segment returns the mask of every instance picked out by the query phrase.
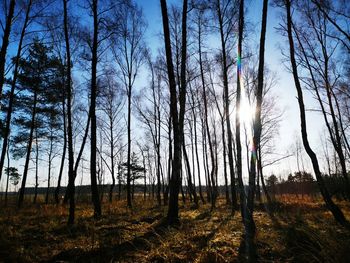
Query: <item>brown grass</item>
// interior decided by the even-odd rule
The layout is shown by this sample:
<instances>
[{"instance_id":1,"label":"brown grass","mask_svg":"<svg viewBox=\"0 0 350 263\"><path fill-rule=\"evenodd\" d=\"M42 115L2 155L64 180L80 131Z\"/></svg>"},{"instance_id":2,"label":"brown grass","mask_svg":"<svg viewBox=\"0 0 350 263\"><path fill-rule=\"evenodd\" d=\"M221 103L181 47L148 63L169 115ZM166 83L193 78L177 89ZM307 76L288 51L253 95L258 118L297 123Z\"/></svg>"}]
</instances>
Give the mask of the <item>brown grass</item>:
<instances>
[{"instance_id":1,"label":"brown grass","mask_svg":"<svg viewBox=\"0 0 350 263\"><path fill-rule=\"evenodd\" d=\"M0 212L0 262L76 261L81 262L243 262L242 254L244 245L243 240L243 229L239 212L232 216L223 199L219 199L217 209L210 211L210 205L201 205L199 209L191 209L190 204L180 205L181 223L178 227L169 227L162 223L166 212L166 207L157 207L154 202L140 200L136 200L133 210L127 209L125 201L115 201L111 204L103 203L103 217L97 221L92 218L93 212L90 204L77 204L76 223L73 227L66 226L68 208L52 205L27 206L19 211L14 207L2 208ZM320 202L308 198L300 199L290 196L279 203L274 220L261 208L257 208L254 216L257 227L256 243L260 262L349 262L350 232L337 225L330 214ZM350 219L350 205L342 202L340 205Z\"/></svg>"}]
</instances>

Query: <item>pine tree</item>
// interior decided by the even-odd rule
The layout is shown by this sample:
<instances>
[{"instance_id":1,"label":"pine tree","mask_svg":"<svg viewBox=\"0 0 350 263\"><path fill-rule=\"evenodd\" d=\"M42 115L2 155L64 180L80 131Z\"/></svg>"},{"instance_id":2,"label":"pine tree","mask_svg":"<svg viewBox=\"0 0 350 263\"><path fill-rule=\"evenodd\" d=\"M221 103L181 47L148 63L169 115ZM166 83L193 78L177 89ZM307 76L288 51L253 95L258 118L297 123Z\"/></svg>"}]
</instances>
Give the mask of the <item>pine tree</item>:
<instances>
[{"instance_id":1,"label":"pine tree","mask_svg":"<svg viewBox=\"0 0 350 263\"><path fill-rule=\"evenodd\" d=\"M33 143L33 141L38 142L46 140L50 137L50 129L53 125L53 121L56 122L54 126L59 127L59 118L52 118L52 116L58 116L58 105L61 99L60 94L62 94L60 88L62 87L60 79L60 74L62 66L58 59L51 54L51 49L35 39L29 50L27 58L20 59L20 71L18 77L19 93L15 107L16 111L15 123L17 132L14 137L14 156L18 158L25 157L25 164L23 172L23 176L18 203L19 208L23 204L24 193Z\"/></svg>"}]
</instances>

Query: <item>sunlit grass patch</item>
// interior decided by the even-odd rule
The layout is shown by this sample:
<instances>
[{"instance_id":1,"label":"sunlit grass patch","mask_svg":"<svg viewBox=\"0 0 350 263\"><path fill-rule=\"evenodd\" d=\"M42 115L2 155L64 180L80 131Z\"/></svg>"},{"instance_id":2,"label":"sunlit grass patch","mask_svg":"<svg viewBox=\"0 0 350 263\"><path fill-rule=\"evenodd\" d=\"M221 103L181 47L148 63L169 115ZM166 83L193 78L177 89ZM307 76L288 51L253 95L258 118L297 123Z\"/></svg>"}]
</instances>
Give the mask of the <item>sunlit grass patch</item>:
<instances>
[{"instance_id":1,"label":"sunlit grass patch","mask_svg":"<svg viewBox=\"0 0 350 263\"><path fill-rule=\"evenodd\" d=\"M68 207L52 205L28 205L19 211L13 206L0 211L0 257L8 259L31 262L57 260L115 262L240 262L244 246L244 230L239 210L233 216L223 197L218 200L216 208L211 210L210 204L201 205L198 209L192 209L190 203L182 204L180 208L180 225L174 227L166 225L167 206L157 206L156 201L139 199L135 199L133 209L127 208L125 201L103 202L103 216L98 220L93 219L93 209L90 203L77 203L75 226L67 226ZM279 202L273 218L261 206L253 213L257 229L256 236L256 245L260 262L339 262L348 257L346 247L350 247L350 233L335 223L332 216L319 201L311 202L305 197L301 203L292 195L287 203ZM339 204L347 216L349 216L349 205L343 202Z\"/></svg>"}]
</instances>

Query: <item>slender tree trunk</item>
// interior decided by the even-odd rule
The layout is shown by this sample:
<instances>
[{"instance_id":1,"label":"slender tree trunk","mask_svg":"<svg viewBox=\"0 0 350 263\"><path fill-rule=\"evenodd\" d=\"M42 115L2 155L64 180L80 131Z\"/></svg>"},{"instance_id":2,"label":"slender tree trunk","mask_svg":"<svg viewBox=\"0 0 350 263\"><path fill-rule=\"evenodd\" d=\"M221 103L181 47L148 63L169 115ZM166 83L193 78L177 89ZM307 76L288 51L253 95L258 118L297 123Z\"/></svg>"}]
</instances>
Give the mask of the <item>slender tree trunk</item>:
<instances>
[{"instance_id":1,"label":"slender tree trunk","mask_svg":"<svg viewBox=\"0 0 350 263\"><path fill-rule=\"evenodd\" d=\"M143 170L144 182L144 190L143 188L144 192L143 190L144 202L146 199L147 188L146 175L146 162L144 152L145 151L141 150L142 155L142 159L144 171Z\"/></svg>"},{"instance_id":2,"label":"slender tree trunk","mask_svg":"<svg viewBox=\"0 0 350 263\"><path fill-rule=\"evenodd\" d=\"M129 84L128 91L128 112L127 123L128 121L127 128L128 138L127 157L127 205L130 209L132 207L131 192L131 146L131 87Z\"/></svg>"},{"instance_id":3,"label":"slender tree trunk","mask_svg":"<svg viewBox=\"0 0 350 263\"><path fill-rule=\"evenodd\" d=\"M217 143L216 128L214 124L213 127L213 136L214 138L212 144L213 142L213 157L214 161L213 163L214 167L213 167L211 175L212 189L212 200L211 209L215 208L216 204L216 200L218 196L218 184L217 179L218 167L217 158L218 160L217 147Z\"/></svg>"},{"instance_id":4,"label":"slender tree trunk","mask_svg":"<svg viewBox=\"0 0 350 263\"><path fill-rule=\"evenodd\" d=\"M222 135L223 153L223 160L224 172L225 186L225 190L226 202L229 206L231 203L229 192L228 183L227 171L226 154L226 146L225 129L225 122L223 118L221 120ZM233 192L235 192L235 189L233 189ZM233 186L234 188L234 183ZM232 193L232 188L231 191Z\"/></svg>"},{"instance_id":5,"label":"slender tree trunk","mask_svg":"<svg viewBox=\"0 0 350 263\"><path fill-rule=\"evenodd\" d=\"M172 118L174 142L174 154L171 179L169 184L170 186L169 207L167 216L169 224L177 223L179 222L178 211L178 196L181 183L182 155L181 151L183 134L183 120L185 111L186 79L185 72L186 74L186 65L187 45L186 41L187 31L187 0L184 0L183 7L182 34L182 54L181 77L181 89L179 94L180 108L180 114L178 114L176 85L173 65L171 48L169 24L166 0L160 0L162 13L165 46L168 74L170 93L170 110Z\"/></svg>"},{"instance_id":6,"label":"slender tree trunk","mask_svg":"<svg viewBox=\"0 0 350 263\"><path fill-rule=\"evenodd\" d=\"M70 192L74 190L75 191L74 189L71 189L71 187L74 188L74 182L76 178L79 165L85 146L88 136L89 132L91 117L90 119L91 106L89 109L87 123L85 129L84 135L83 137L81 146L78 154L75 163L74 162L73 140L72 136L72 154L73 161L72 176L71 181L69 180L63 203L66 204L67 204L68 200L70 200ZM69 135L68 137L68 143L69 141ZM67 126L68 130L70 129Z\"/></svg>"},{"instance_id":7,"label":"slender tree trunk","mask_svg":"<svg viewBox=\"0 0 350 263\"><path fill-rule=\"evenodd\" d=\"M263 1L262 21L260 41L259 57L258 76L258 84L256 94L256 105L254 122L253 129L253 148L250 159L251 163L250 167L249 182L247 204L247 219L245 228L247 243L248 258L251 262L256 260L256 250L254 241L256 230L255 223L253 217L255 189L256 175L256 163L258 152L259 147L260 149L261 132L262 128L261 119L261 110L262 106L264 81L264 65L265 43L266 28L267 20L267 16L268 0Z\"/></svg>"},{"instance_id":8,"label":"slender tree trunk","mask_svg":"<svg viewBox=\"0 0 350 263\"><path fill-rule=\"evenodd\" d=\"M294 42L292 32L291 4L290 0L285 0L287 17L287 28L288 36L290 51L290 58L292 69L293 76L298 96L298 101L300 113L302 138L304 147L311 160L318 185L322 196L328 209L331 211L334 217L338 223L349 228L349 223L340 209L332 200L327 189L322 177L319 167L317 156L311 148L307 136L307 129L306 122L305 109L303 97L303 93L298 74L296 61L295 58L295 53Z\"/></svg>"},{"instance_id":9,"label":"slender tree trunk","mask_svg":"<svg viewBox=\"0 0 350 263\"><path fill-rule=\"evenodd\" d=\"M171 174L172 166L172 151L173 153L172 146L172 140L171 136L172 124L171 125L172 121L171 115L169 118L168 125L168 148L169 150L168 155L169 153L168 160L168 169L167 173L168 179L168 184L165 191L164 200L164 205L168 205L168 198L170 183Z\"/></svg>"},{"instance_id":10,"label":"slender tree trunk","mask_svg":"<svg viewBox=\"0 0 350 263\"><path fill-rule=\"evenodd\" d=\"M256 182L256 199L261 205L262 201L261 196L260 179L260 171L259 166L257 163L257 167ZM259 158L258 155L257 158ZM259 160L256 161L259 162Z\"/></svg>"},{"instance_id":11,"label":"slender tree trunk","mask_svg":"<svg viewBox=\"0 0 350 263\"><path fill-rule=\"evenodd\" d=\"M211 194L212 192L210 176L209 169L208 153L207 149L206 134L206 130L204 127L204 121L202 117L202 128L203 126L202 135L202 141L203 155L203 159L205 171L206 184L207 200L209 202L211 202L212 198Z\"/></svg>"},{"instance_id":12,"label":"slender tree trunk","mask_svg":"<svg viewBox=\"0 0 350 263\"><path fill-rule=\"evenodd\" d=\"M195 173L196 175L195 168L195 159L194 154L195 156L194 141L193 131L192 128L193 128L192 126L190 130L191 146L191 156L192 160L193 178L193 185L192 183L193 191L195 192L193 192L196 204L198 207L198 199L196 189L196 184Z\"/></svg>"},{"instance_id":13,"label":"slender tree trunk","mask_svg":"<svg viewBox=\"0 0 350 263\"><path fill-rule=\"evenodd\" d=\"M342 147L342 142L337 120L333 105L332 97L333 97L332 91L329 82L328 70L329 64L328 60L329 58L325 52L326 48L322 42L321 44L323 48L324 61L325 67L324 74L326 82L326 93L328 101L328 105L330 110L330 114L332 119L333 125L331 125L327 117L328 113L325 108L321 95L318 89L318 85L312 67L297 30L292 25L298 42L305 60L307 68L310 74L318 102L319 102L324 119L327 128L334 148L338 156L342 171L342 175L345 181L347 198L350 199L350 185L347 173L345 158L344 153ZM305 41L309 46L311 48L310 44L306 38ZM314 53L312 53L313 57L317 59ZM337 103L335 96L334 97L337 105Z\"/></svg>"},{"instance_id":14,"label":"slender tree trunk","mask_svg":"<svg viewBox=\"0 0 350 263\"><path fill-rule=\"evenodd\" d=\"M53 144L52 132L51 130L50 147L48 158L48 181L46 194L45 199L45 204L48 204L49 200L50 180L51 182L51 172L52 160Z\"/></svg>"},{"instance_id":15,"label":"slender tree trunk","mask_svg":"<svg viewBox=\"0 0 350 263\"><path fill-rule=\"evenodd\" d=\"M22 50L23 42L28 24L30 16L30 12L32 4L32 0L29 0L28 5L26 10L26 14L19 41L17 52L15 59L14 67L14 71L11 84L11 88L8 108L7 110L6 121L6 125L4 131L0 161L0 180L1 180L4 163L8 144L9 137L11 129L11 118L13 109L13 105L15 96L15 91L18 74L20 58L22 54ZM3 62L5 63L5 59ZM0 75L4 75L2 74L0 73Z\"/></svg>"},{"instance_id":16,"label":"slender tree trunk","mask_svg":"<svg viewBox=\"0 0 350 263\"><path fill-rule=\"evenodd\" d=\"M267 190L264 179L262 163L261 158L261 147L259 147L258 152L258 168L261 181L262 188L264 192L264 194L267 200L268 206L271 206L272 202L272 200L268 191ZM270 212L272 212L271 210Z\"/></svg>"},{"instance_id":17,"label":"slender tree trunk","mask_svg":"<svg viewBox=\"0 0 350 263\"><path fill-rule=\"evenodd\" d=\"M61 160L60 168L58 178L57 186L55 190L54 196L56 204L59 204L60 200L59 201L59 196L61 185L62 176L63 172L66 155L67 145L67 131L66 114L66 110L65 108L66 104L65 99L66 101L66 83L64 82L64 96L62 103L63 123L63 133L64 131L63 140L63 149Z\"/></svg>"},{"instance_id":18,"label":"slender tree trunk","mask_svg":"<svg viewBox=\"0 0 350 263\"><path fill-rule=\"evenodd\" d=\"M68 153L68 180L69 180L67 188L66 194L69 198L70 203L69 206L69 211L68 224L70 225L74 224L75 216L75 181L76 173L77 169L74 169L74 161L73 138L72 115L72 89L71 82L72 84L71 77L71 63L70 46L68 28L68 19L67 0L63 0L64 14L64 30L66 50L67 64L67 80L66 84L67 104L67 131ZM88 124L90 119L90 113L88 119ZM78 163L78 158L77 160L76 166Z\"/></svg>"},{"instance_id":19,"label":"slender tree trunk","mask_svg":"<svg viewBox=\"0 0 350 263\"><path fill-rule=\"evenodd\" d=\"M197 207L198 205L198 199L194 188L192 182L192 177L190 164L187 152L185 145L185 138L183 138L183 149L184 157L187 169L188 185L190 197L193 196L194 202Z\"/></svg>"},{"instance_id":20,"label":"slender tree trunk","mask_svg":"<svg viewBox=\"0 0 350 263\"><path fill-rule=\"evenodd\" d=\"M0 98L1 100L5 76L5 72L6 56L7 50L9 43L11 29L14 15L15 5L16 1L15 0L11 0L9 6L8 13L6 19L6 23L4 31L3 30L2 44L0 52ZM1 173L0 175L0 180L1 178ZM6 9L5 12L7 11Z\"/></svg>"},{"instance_id":21,"label":"slender tree trunk","mask_svg":"<svg viewBox=\"0 0 350 263\"><path fill-rule=\"evenodd\" d=\"M202 190L201 177L200 170L200 166L198 150L197 130L197 123L196 114L193 107L192 111L193 115L194 129L194 142L196 158L198 174L198 180L199 192L200 198L203 204L205 203L205 200L203 196ZM192 99L194 102L194 96L192 92Z\"/></svg>"},{"instance_id":22,"label":"slender tree trunk","mask_svg":"<svg viewBox=\"0 0 350 263\"><path fill-rule=\"evenodd\" d=\"M94 217L98 219L101 215L101 207L98 188L97 186L96 169L96 149L97 145L96 138L97 127L96 122L96 105L97 83L97 67L98 59L97 54L98 50L98 24L99 26L98 17L98 0L93 0L92 2L93 22L93 34L92 55L91 78L91 114L91 134L90 132L91 140L90 170L91 184L92 201L94 206Z\"/></svg>"},{"instance_id":23,"label":"slender tree trunk","mask_svg":"<svg viewBox=\"0 0 350 263\"><path fill-rule=\"evenodd\" d=\"M237 175L240 192L240 199L241 215L244 222L246 217L245 213L246 207L246 197L245 192L242 175L242 151L241 138L240 134L241 134L240 112L241 92L241 65L242 51L243 34L244 22L244 0L240 0L239 13L239 26L238 47L238 51L237 74L237 81L236 104L236 134L236 154L237 162L236 160L237 171ZM234 178L231 177L231 185ZM228 141L229 145L230 145L230 140Z\"/></svg>"},{"instance_id":24,"label":"slender tree trunk","mask_svg":"<svg viewBox=\"0 0 350 263\"><path fill-rule=\"evenodd\" d=\"M121 176L120 165L118 165L118 200L121 200L122 184L121 186Z\"/></svg>"},{"instance_id":25,"label":"slender tree trunk","mask_svg":"<svg viewBox=\"0 0 350 263\"><path fill-rule=\"evenodd\" d=\"M36 149L35 166L35 183L34 196L33 203L36 204L37 200L38 192L38 188L39 184L38 179L39 160L39 146L38 142L37 133L36 134Z\"/></svg>"},{"instance_id":26,"label":"slender tree trunk","mask_svg":"<svg viewBox=\"0 0 350 263\"><path fill-rule=\"evenodd\" d=\"M215 170L215 163L214 152L210 133L208 115L208 109L207 100L206 87L204 75L203 63L202 59L201 42L201 31L200 24L199 22L198 39L199 61L200 70L202 86L203 97L204 109L204 120L207 137L209 145L209 149L211 158L211 171L210 173L212 186L211 191L211 199L212 207L215 207L215 205L217 194L217 190L215 187L215 182L213 181Z\"/></svg>"},{"instance_id":27,"label":"slender tree trunk","mask_svg":"<svg viewBox=\"0 0 350 263\"><path fill-rule=\"evenodd\" d=\"M10 172L9 174L10 168L10 161L9 146L7 149L7 166L8 170L6 182L5 198L5 206L7 206L8 200L8 192L9 182Z\"/></svg>"},{"instance_id":28,"label":"slender tree trunk","mask_svg":"<svg viewBox=\"0 0 350 263\"><path fill-rule=\"evenodd\" d=\"M110 127L111 143L110 147L111 163L111 171L112 183L109 190L109 200L110 204L112 202L113 194L113 190L115 186L115 168L114 151L114 136L113 129L114 123L113 125L113 120L114 119L110 118Z\"/></svg>"},{"instance_id":29,"label":"slender tree trunk","mask_svg":"<svg viewBox=\"0 0 350 263\"><path fill-rule=\"evenodd\" d=\"M33 104L32 114L30 132L28 141L26 157L21 187L19 194L18 204L18 208L22 208L21 207L23 203L25 188L28 173L30 157L31 155L33 138L35 127L36 110L37 104L37 91L34 91Z\"/></svg>"},{"instance_id":30,"label":"slender tree trunk","mask_svg":"<svg viewBox=\"0 0 350 263\"><path fill-rule=\"evenodd\" d=\"M227 139L228 149L227 147L228 152L228 156L230 171L231 186L232 204L232 213L238 208L237 200L235 187L234 168L233 153L232 144L232 134L230 118L230 106L228 84L228 70L227 61L226 46L226 42L224 34L224 22L222 16L222 11L220 5L220 0L217 4L217 9L219 21L220 36L221 42L222 68L224 91L224 115L226 119ZM240 91L240 87L241 86L237 85L237 100L236 111L239 111ZM241 160L239 160L237 166L237 172L238 176L241 176ZM237 149L241 149L241 146L238 147L238 143L240 146L240 129L238 126L238 136L236 132L236 141L239 136L239 140L237 143ZM236 130L237 128L237 121L236 123ZM240 42L238 45L241 46ZM241 26L243 27L243 23ZM240 4L243 5L243 3Z\"/></svg>"}]
</instances>

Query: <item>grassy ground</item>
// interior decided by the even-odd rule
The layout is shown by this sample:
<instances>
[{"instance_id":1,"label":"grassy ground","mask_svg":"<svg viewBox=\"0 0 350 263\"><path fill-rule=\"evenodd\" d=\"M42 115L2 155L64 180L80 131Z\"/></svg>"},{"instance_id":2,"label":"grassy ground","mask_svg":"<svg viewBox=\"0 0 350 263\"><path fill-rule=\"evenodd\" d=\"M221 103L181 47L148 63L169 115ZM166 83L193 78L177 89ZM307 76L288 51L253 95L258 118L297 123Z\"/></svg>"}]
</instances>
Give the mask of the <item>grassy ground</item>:
<instances>
[{"instance_id":1,"label":"grassy ground","mask_svg":"<svg viewBox=\"0 0 350 263\"><path fill-rule=\"evenodd\" d=\"M76 223L73 227L66 226L67 214L68 209L62 206L48 205L29 206L17 212L14 207L0 208L0 262L55 262L59 261L98 262L243 262L242 254L244 246L241 218L238 211L233 217L223 199L219 199L217 209L210 211L210 205L201 205L199 209L192 209L190 204L180 205L181 215L181 224L177 227L168 227L161 223L166 211L165 207L158 208L153 202L140 200L136 200L133 210L128 210L124 201L115 201L111 204L103 203L103 216L99 221L92 220L93 211L90 204L77 204ZM320 202L308 198L300 199L289 196L281 199L273 219L266 213L264 207L257 207L254 216L257 227L256 243L260 262L350 262L350 232L337 225L330 214ZM350 220L350 205L342 202L341 206Z\"/></svg>"}]
</instances>

